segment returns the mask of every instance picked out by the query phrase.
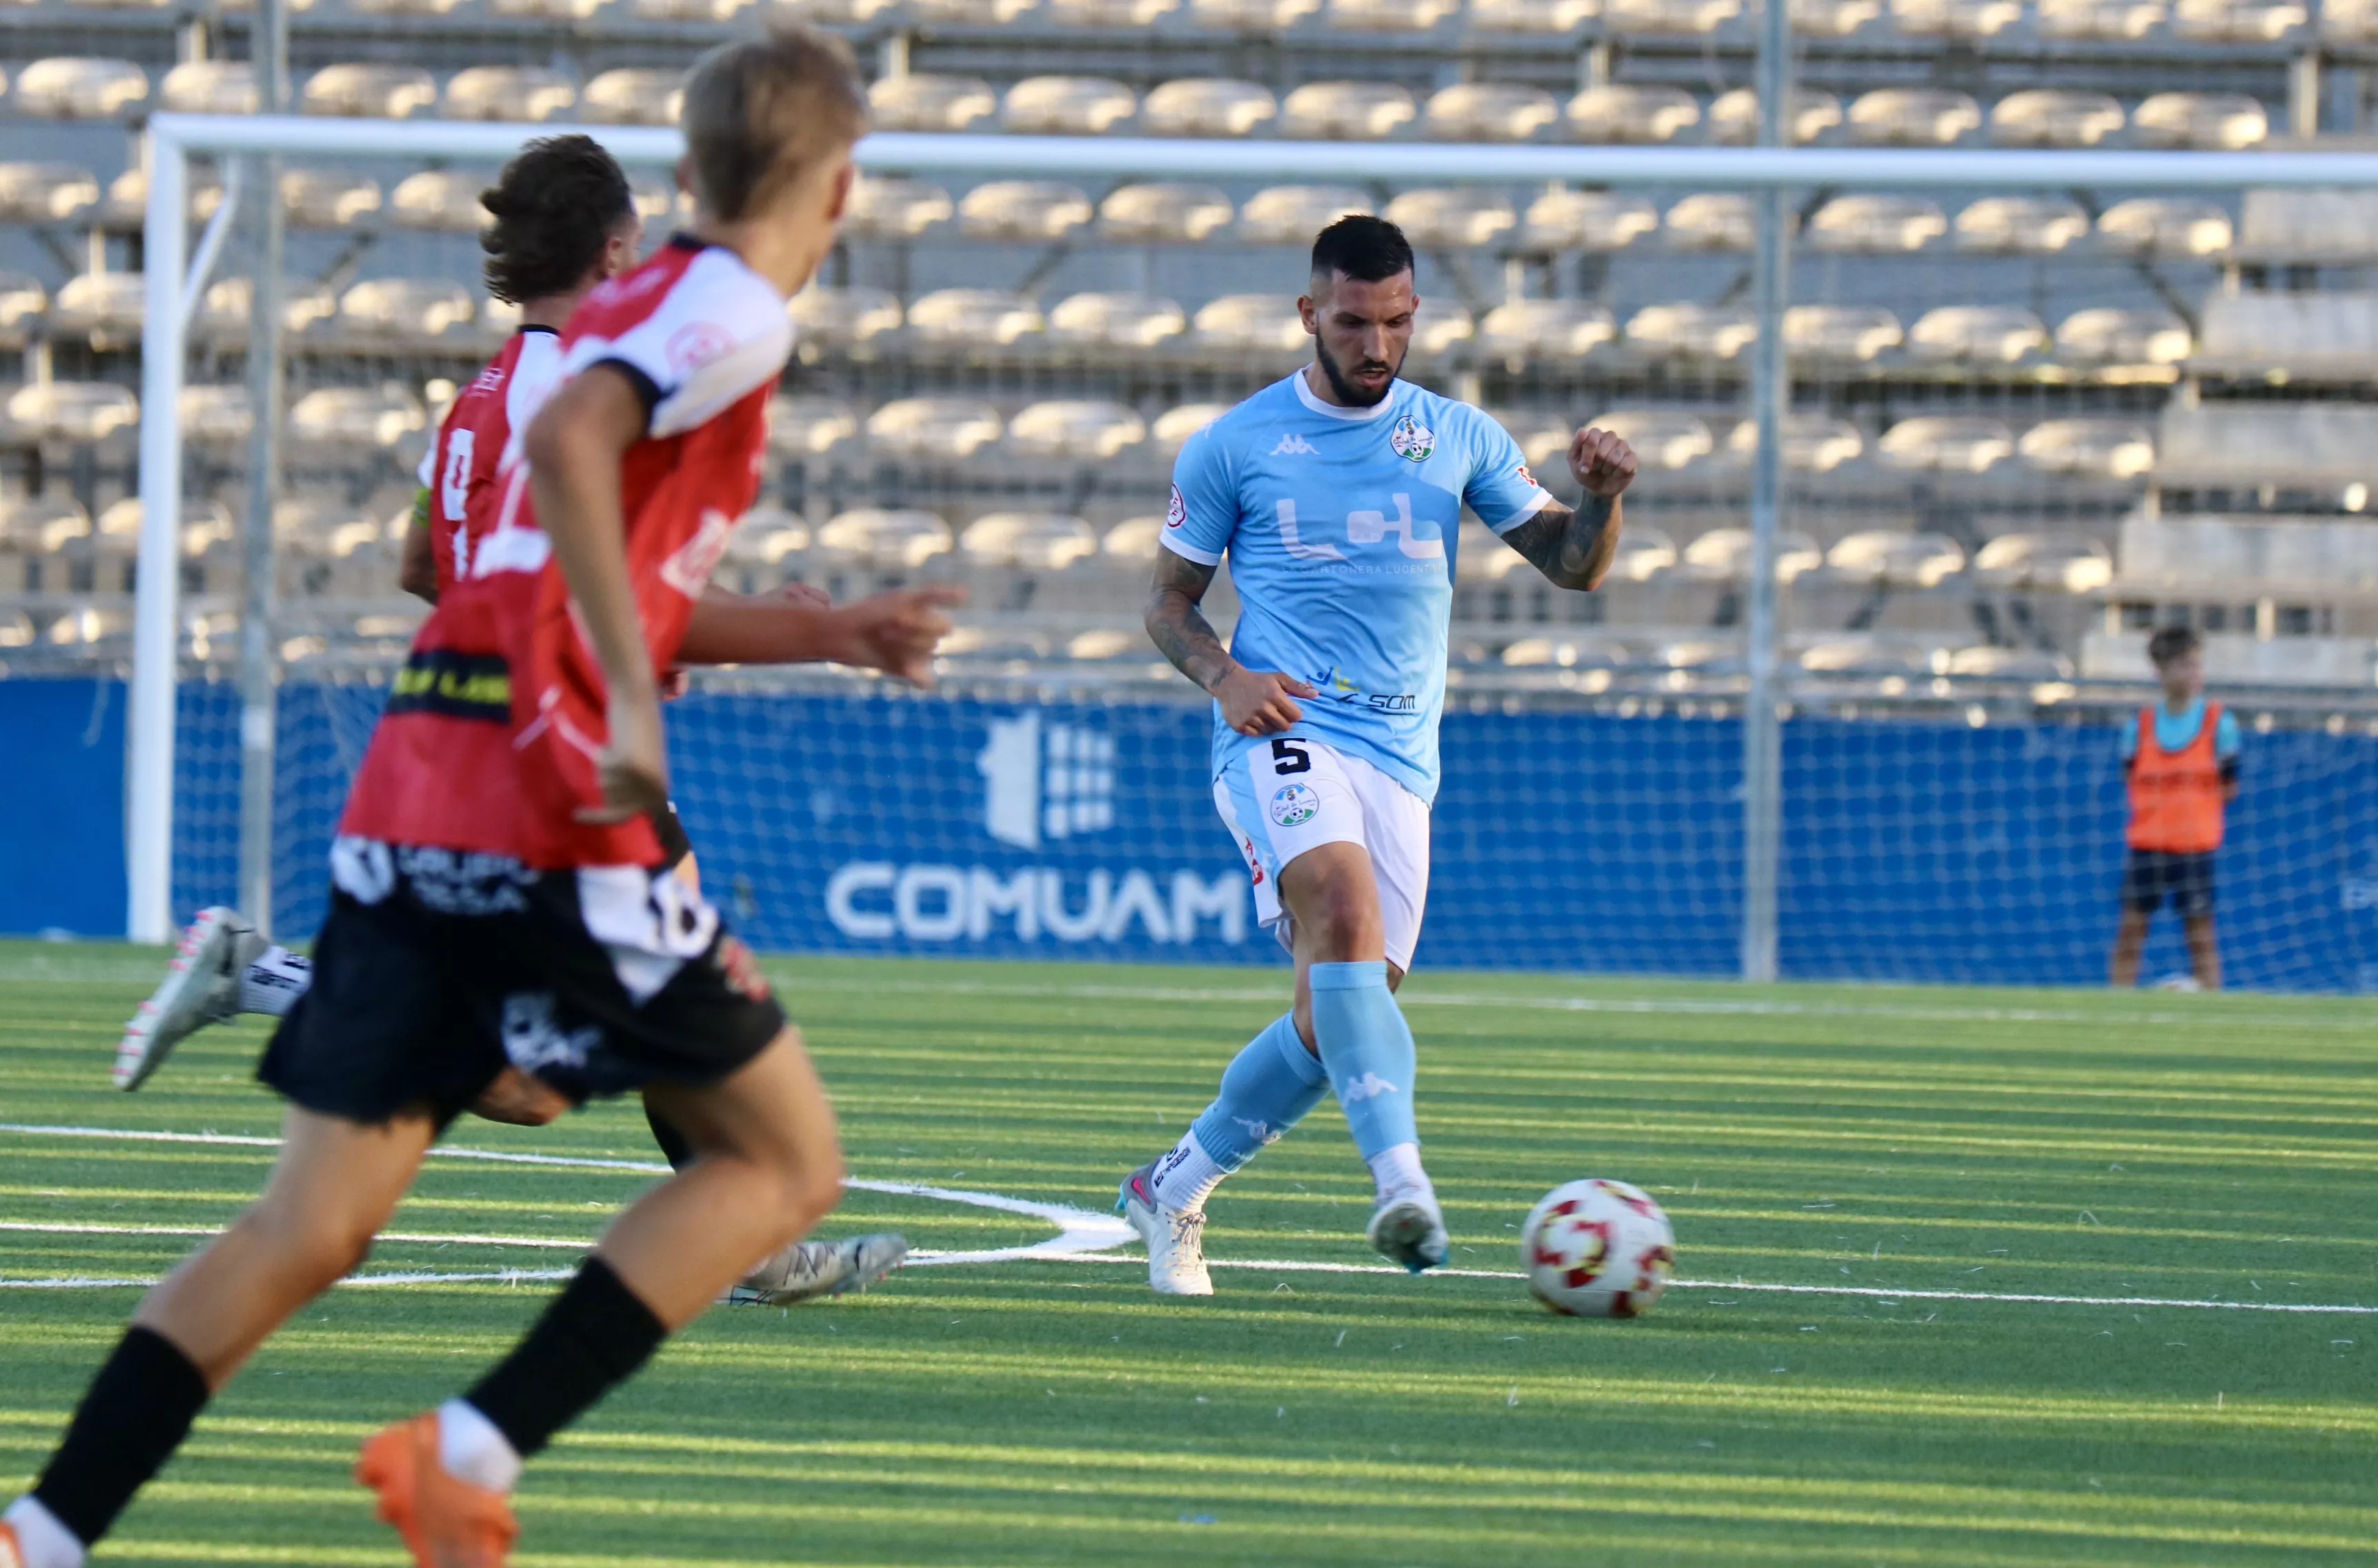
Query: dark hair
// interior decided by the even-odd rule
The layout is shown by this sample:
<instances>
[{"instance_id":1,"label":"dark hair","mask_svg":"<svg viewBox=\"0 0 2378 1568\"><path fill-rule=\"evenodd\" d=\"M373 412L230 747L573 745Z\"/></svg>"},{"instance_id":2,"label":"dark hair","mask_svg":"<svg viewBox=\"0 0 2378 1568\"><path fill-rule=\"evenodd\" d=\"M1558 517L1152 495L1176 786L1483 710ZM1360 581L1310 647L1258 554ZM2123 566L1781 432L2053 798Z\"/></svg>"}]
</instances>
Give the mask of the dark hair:
<instances>
[{"instance_id":1,"label":"dark hair","mask_svg":"<svg viewBox=\"0 0 2378 1568\"><path fill-rule=\"evenodd\" d=\"M864 134L869 122L869 99L853 54L841 38L805 24L775 21L759 36L720 45L698 59L688 78L680 118L694 193L705 210L720 220L738 221L763 206L821 162L839 155Z\"/></svg>"},{"instance_id":2,"label":"dark hair","mask_svg":"<svg viewBox=\"0 0 2378 1568\"><path fill-rule=\"evenodd\" d=\"M505 166L496 185L481 192L480 201L495 220L480 235L486 288L495 298L512 303L570 292L580 286L599 263L610 233L635 209L627 177L612 156L588 136L568 135L533 140Z\"/></svg>"},{"instance_id":3,"label":"dark hair","mask_svg":"<svg viewBox=\"0 0 2378 1568\"><path fill-rule=\"evenodd\" d=\"M1343 216L1324 228L1315 240L1311 257L1312 276L1325 280L1335 272L1361 281L1380 281L1414 269L1413 250L1403 233L1396 224L1369 214Z\"/></svg>"},{"instance_id":4,"label":"dark hair","mask_svg":"<svg viewBox=\"0 0 2378 1568\"><path fill-rule=\"evenodd\" d=\"M2166 627L2154 633L2147 643L2147 654L2158 670L2176 659L2203 649L2202 639L2194 629L2185 627Z\"/></svg>"}]
</instances>

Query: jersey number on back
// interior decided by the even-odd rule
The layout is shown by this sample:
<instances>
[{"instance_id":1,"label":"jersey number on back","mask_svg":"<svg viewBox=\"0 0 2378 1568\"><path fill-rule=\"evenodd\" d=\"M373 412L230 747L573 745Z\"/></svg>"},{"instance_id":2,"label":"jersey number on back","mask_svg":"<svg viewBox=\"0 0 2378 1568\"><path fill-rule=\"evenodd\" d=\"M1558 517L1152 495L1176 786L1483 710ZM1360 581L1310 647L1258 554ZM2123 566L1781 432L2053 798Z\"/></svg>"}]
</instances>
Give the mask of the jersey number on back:
<instances>
[{"instance_id":1,"label":"jersey number on back","mask_svg":"<svg viewBox=\"0 0 2378 1568\"><path fill-rule=\"evenodd\" d=\"M469 481L474 445L474 431L461 427L449 433L446 461L440 477L441 505L446 521L460 523L464 521Z\"/></svg>"}]
</instances>

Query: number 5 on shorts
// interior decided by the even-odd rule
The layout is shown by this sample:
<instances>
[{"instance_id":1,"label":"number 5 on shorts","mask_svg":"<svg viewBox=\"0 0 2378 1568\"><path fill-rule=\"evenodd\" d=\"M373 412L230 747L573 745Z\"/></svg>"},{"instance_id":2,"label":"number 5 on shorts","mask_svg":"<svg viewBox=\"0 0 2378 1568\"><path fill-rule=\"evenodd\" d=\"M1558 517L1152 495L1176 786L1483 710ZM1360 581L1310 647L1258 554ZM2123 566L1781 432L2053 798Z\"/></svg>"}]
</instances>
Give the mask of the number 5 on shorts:
<instances>
[{"instance_id":1,"label":"number 5 on shorts","mask_svg":"<svg viewBox=\"0 0 2378 1568\"><path fill-rule=\"evenodd\" d=\"M1312 761L1303 741L1291 738L1281 738L1271 741L1272 757L1276 775L1285 775L1310 772Z\"/></svg>"}]
</instances>

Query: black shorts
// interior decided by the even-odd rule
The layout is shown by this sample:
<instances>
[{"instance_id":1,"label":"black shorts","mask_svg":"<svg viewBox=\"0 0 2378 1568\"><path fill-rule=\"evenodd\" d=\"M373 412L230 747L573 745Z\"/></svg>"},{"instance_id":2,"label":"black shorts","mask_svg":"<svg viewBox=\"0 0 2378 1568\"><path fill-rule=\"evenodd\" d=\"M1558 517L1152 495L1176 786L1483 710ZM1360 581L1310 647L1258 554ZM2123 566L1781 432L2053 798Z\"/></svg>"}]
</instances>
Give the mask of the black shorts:
<instances>
[{"instance_id":1,"label":"black shorts","mask_svg":"<svg viewBox=\"0 0 2378 1568\"><path fill-rule=\"evenodd\" d=\"M2177 913L2185 919L2212 915L2215 905L2215 852L2171 852L2132 848L2124 870L2120 892L2121 907L2132 913L2152 914L2169 897Z\"/></svg>"},{"instance_id":2,"label":"black shorts","mask_svg":"<svg viewBox=\"0 0 2378 1568\"><path fill-rule=\"evenodd\" d=\"M466 1107L509 1061L575 1100L621 1094L656 1081L701 1084L722 1079L761 1053L784 1027L785 1018L747 950L706 903L667 870L616 867L536 872L505 857L346 838L334 846L331 908L316 941L311 984L270 1039L258 1076L306 1109L365 1123L381 1121L410 1104L426 1103L442 1122Z\"/></svg>"}]
</instances>

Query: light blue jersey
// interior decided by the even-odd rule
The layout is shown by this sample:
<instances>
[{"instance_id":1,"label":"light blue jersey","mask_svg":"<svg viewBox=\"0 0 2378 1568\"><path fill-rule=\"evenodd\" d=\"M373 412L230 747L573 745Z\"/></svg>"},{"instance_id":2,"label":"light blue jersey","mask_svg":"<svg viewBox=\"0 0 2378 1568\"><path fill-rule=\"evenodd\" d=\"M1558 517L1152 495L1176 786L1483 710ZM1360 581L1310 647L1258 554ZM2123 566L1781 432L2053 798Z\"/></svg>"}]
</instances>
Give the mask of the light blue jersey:
<instances>
[{"instance_id":1,"label":"light blue jersey","mask_svg":"<svg viewBox=\"0 0 2378 1568\"><path fill-rule=\"evenodd\" d=\"M1367 761L1428 802L1439 784L1438 731L1446 678L1455 553L1463 503L1500 534L1553 500L1530 473L1514 439L1481 410L1399 380L1374 408L1339 408L1313 394L1301 371L1249 398L1191 437L1179 454L1163 544L1177 555L1211 567L1227 556L1242 610L1231 640L1231 655L1249 669L1287 673L1316 688L1294 730ZM1229 730L1216 706L1214 761L1218 777L1246 748L1270 744Z\"/></svg>"}]
</instances>

